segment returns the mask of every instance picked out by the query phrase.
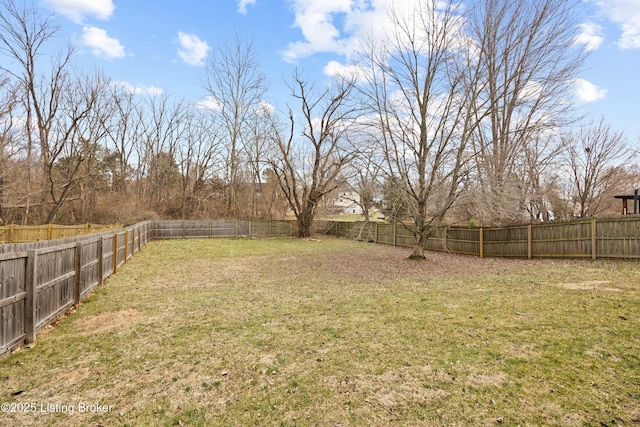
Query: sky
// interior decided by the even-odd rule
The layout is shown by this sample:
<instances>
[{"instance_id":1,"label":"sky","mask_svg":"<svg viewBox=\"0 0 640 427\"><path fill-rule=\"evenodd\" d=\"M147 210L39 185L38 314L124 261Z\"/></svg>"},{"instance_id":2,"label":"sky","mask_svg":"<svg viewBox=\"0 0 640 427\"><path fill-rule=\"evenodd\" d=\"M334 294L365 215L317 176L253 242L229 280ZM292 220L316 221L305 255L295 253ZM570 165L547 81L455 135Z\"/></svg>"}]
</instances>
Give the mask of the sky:
<instances>
[{"instance_id":1,"label":"sky","mask_svg":"<svg viewBox=\"0 0 640 427\"><path fill-rule=\"evenodd\" d=\"M286 82L297 68L307 80L320 84L349 62L359 37L372 27L382 28L386 15L385 8L392 0L157 0L151 2L137 0L35 0L45 13L54 12L63 37L70 37L78 46L76 61L83 69L93 67L104 70L109 77L142 93L164 93L193 102L201 101L206 95L200 84L205 74L205 63L222 45L238 36L252 43L271 88L268 101L282 109L286 103L288 93ZM640 144L640 5L640 0L583 0L575 10L580 25L578 42L590 52L585 66L574 82L574 100L580 113L597 122L602 116L614 129L623 131L634 145Z\"/></svg>"}]
</instances>

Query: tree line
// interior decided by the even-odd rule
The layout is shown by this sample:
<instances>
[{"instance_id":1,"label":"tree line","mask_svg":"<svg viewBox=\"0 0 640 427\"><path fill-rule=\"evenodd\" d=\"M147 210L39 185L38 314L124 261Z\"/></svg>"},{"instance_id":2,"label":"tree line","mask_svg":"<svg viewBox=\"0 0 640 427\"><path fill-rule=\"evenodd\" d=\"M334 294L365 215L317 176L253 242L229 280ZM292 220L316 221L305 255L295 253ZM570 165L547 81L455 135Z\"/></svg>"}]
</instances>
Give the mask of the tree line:
<instances>
[{"instance_id":1,"label":"tree line","mask_svg":"<svg viewBox=\"0 0 640 427\"><path fill-rule=\"evenodd\" d=\"M161 93L143 95L97 71L74 69L75 47L70 44L52 54L59 30L54 20L32 4L1 0L0 5L0 193L0 221L28 224L58 222L130 223L149 218L282 218L290 212L297 219L301 236L308 236L313 222L336 191L350 190L366 217L376 203L389 220L411 225L416 241L413 256L423 258L422 248L434 229L444 221L492 225L522 221L597 215L612 209L612 195L639 186L639 171L628 162L636 153L623 133L612 128L602 119L591 122L576 116L572 100L572 85L585 60L585 51L575 42L579 26L572 9L576 2L561 0L482 0L468 6L452 0L431 0L392 6L388 13L389 27L362 40L349 71L322 82L310 82L299 70L288 79L290 96L281 110L266 101L270 89L253 45L239 36L220 45L208 61L200 83L205 102L192 103Z\"/></svg>"}]
</instances>

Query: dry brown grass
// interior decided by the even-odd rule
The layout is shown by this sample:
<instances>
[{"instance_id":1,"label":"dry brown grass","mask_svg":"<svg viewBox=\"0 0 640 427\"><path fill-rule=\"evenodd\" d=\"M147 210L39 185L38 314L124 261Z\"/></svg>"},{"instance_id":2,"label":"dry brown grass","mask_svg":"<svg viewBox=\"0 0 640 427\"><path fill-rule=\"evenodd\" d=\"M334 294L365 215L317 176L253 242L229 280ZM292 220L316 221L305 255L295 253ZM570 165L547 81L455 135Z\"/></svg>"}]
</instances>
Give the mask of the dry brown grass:
<instances>
[{"instance_id":1,"label":"dry brown grass","mask_svg":"<svg viewBox=\"0 0 640 427\"><path fill-rule=\"evenodd\" d=\"M73 314L39 337L36 348L17 352L0 361L1 400L14 404L30 402L75 405L76 413L0 413L0 425L239 425L425 425L632 425L640 423L640 288L636 282L640 268L636 263L487 259L431 253L427 262L408 261L406 249L323 238L306 240L207 240L154 242L115 275ZM78 402L96 402L112 407L109 413L77 413Z\"/></svg>"}]
</instances>

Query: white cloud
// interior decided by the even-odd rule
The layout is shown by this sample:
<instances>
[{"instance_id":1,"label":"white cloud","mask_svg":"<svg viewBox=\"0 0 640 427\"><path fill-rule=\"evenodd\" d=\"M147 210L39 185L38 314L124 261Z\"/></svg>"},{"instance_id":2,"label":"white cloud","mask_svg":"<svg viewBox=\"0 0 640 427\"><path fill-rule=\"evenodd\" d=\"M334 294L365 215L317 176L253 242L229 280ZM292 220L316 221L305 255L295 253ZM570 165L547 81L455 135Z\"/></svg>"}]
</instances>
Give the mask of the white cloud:
<instances>
[{"instance_id":1,"label":"white cloud","mask_svg":"<svg viewBox=\"0 0 640 427\"><path fill-rule=\"evenodd\" d=\"M533 102L537 101L541 98L543 91L543 86L539 83L535 81L527 81L523 87L520 93L520 99L526 102Z\"/></svg>"},{"instance_id":2,"label":"white cloud","mask_svg":"<svg viewBox=\"0 0 640 427\"><path fill-rule=\"evenodd\" d=\"M341 32L336 23L338 15L342 18L344 23L343 28L346 32L357 30L357 28L349 27L349 21L353 15L364 12L362 2L355 0L293 0L293 7L295 18L294 26L300 29L305 40L291 43L283 53L284 59L289 62L294 62L301 58L320 52L334 52L346 54L349 36L341 37Z\"/></svg>"},{"instance_id":3,"label":"white cloud","mask_svg":"<svg viewBox=\"0 0 640 427\"><path fill-rule=\"evenodd\" d=\"M205 96L203 99L196 103L196 107L199 109L209 111L222 111L222 103L213 96Z\"/></svg>"},{"instance_id":4,"label":"white cloud","mask_svg":"<svg viewBox=\"0 0 640 427\"><path fill-rule=\"evenodd\" d=\"M195 105L197 109L208 111L221 111L223 106L222 102L213 96L209 95L204 97L199 101ZM265 100L260 100L254 111L257 113L262 115L267 116L271 114L275 111L275 107L272 104Z\"/></svg>"},{"instance_id":5,"label":"white cloud","mask_svg":"<svg viewBox=\"0 0 640 427\"><path fill-rule=\"evenodd\" d=\"M207 43L196 36L197 35L180 32L178 34L178 41L180 46L178 53L179 57L186 63L193 66L202 66L210 48Z\"/></svg>"},{"instance_id":6,"label":"white cloud","mask_svg":"<svg viewBox=\"0 0 640 427\"><path fill-rule=\"evenodd\" d=\"M619 48L627 49L640 48L640 2L637 0L600 0L598 4L611 21L619 25L622 33L618 41Z\"/></svg>"},{"instance_id":7,"label":"white cloud","mask_svg":"<svg viewBox=\"0 0 640 427\"><path fill-rule=\"evenodd\" d=\"M348 65L342 64L336 61L330 61L324 68L324 72L327 76L334 77L343 77L347 79L358 78L362 74L360 66L354 65Z\"/></svg>"},{"instance_id":8,"label":"white cloud","mask_svg":"<svg viewBox=\"0 0 640 427\"><path fill-rule=\"evenodd\" d=\"M112 59L123 58L125 55L125 50L118 40L109 36L105 30L99 28L83 26L82 43L83 45L89 47L94 55L108 59Z\"/></svg>"},{"instance_id":9,"label":"white cloud","mask_svg":"<svg viewBox=\"0 0 640 427\"><path fill-rule=\"evenodd\" d=\"M106 20L110 18L115 8L113 4L112 0L43 0L44 5L49 7L58 13L77 23L81 23L85 16L96 18L102 20Z\"/></svg>"},{"instance_id":10,"label":"white cloud","mask_svg":"<svg viewBox=\"0 0 640 427\"><path fill-rule=\"evenodd\" d=\"M163 90L160 88L152 85L152 86L139 85L135 86L128 82L124 81L118 81L113 83L122 87L128 91L134 94L143 95L150 95L154 96L163 93Z\"/></svg>"},{"instance_id":11,"label":"white cloud","mask_svg":"<svg viewBox=\"0 0 640 427\"><path fill-rule=\"evenodd\" d=\"M247 7L250 5L254 5L256 2L256 0L240 0L238 3L238 12L243 15L247 13Z\"/></svg>"},{"instance_id":12,"label":"white cloud","mask_svg":"<svg viewBox=\"0 0 640 427\"><path fill-rule=\"evenodd\" d=\"M394 33L394 26L389 17L389 11L392 9L408 19L414 19L417 8L429 7L413 0L292 0L295 17L294 26L300 29L304 40L290 43L281 54L286 61L295 63L299 59L317 53L335 53L351 59L354 53L362 44L372 40L376 41L384 40ZM438 4L438 8L445 7Z\"/></svg>"},{"instance_id":13,"label":"white cloud","mask_svg":"<svg viewBox=\"0 0 640 427\"><path fill-rule=\"evenodd\" d=\"M257 112L265 116L271 115L275 110L275 108L272 104L265 100L262 100L259 102L260 106Z\"/></svg>"},{"instance_id":14,"label":"white cloud","mask_svg":"<svg viewBox=\"0 0 640 427\"><path fill-rule=\"evenodd\" d=\"M576 38L575 44L580 44L585 45L585 47L588 51L592 51L596 49L601 45L604 40L602 33L602 29L600 25L593 23L583 23L579 25L581 31Z\"/></svg>"},{"instance_id":15,"label":"white cloud","mask_svg":"<svg viewBox=\"0 0 640 427\"><path fill-rule=\"evenodd\" d=\"M585 103L590 103L604 98L607 93L607 89L602 89L598 87L592 83L586 80L582 79L577 79L573 81L574 89L574 93L578 100Z\"/></svg>"}]
</instances>

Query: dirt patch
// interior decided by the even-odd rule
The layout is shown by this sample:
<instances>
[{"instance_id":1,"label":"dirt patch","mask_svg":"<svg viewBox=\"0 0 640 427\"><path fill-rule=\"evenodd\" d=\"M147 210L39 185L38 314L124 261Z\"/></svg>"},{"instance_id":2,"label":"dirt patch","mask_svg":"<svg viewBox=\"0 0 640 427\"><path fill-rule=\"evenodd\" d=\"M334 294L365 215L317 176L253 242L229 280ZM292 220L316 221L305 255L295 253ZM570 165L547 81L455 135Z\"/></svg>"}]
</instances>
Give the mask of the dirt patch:
<instances>
[{"instance_id":1,"label":"dirt patch","mask_svg":"<svg viewBox=\"0 0 640 427\"><path fill-rule=\"evenodd\" d=\"M502 387L506 380L506 374L502 373L496 374L472 374L467 377L467 383L473 386L478 387Z\"/></svg>"},{"instance_id":2,"label":"dirt patch","mask_svg":"<svg viewBox=\"0 0 640 427\"><path fill-rule=\"evenodd\" d=\"M621 289L608 286L604 286L610 284L610 281L606 280L595 280L591 281L587 281L570 283L559 283L555 285L557 286L572 290L597 290L617 292L622 292Z\"/></svg>"},{"instance_id":3,"label":"dirt patch","mask_svg":"<svg viewBox=\"0 0 640 427\"><path fill-rule=\"evenodd\" d=\"M92 335L107 332L122 326L142 317L142 313L134 309L129 309L121 311L104 313L94 316L78 320L76 324L82 335Z\"/></svg>"},{"instance_id":4,"label":"dirt patch","mask_svg":"<svg viewBox=\"0 0 640 427\"><path fill-rule=\"evenodd\" d=\"M339 392L346 394L345 390L363 393L367 402L375 404L387 409L398 408L416 403L431 404L446 399L450 393L440 388L444 384L450 384L452 378L443 371L434 369L430 366L403 368L397 370L391 370L379 375L366 375L355 378L346 378L341 381L333 380Z\"/></svg>"}]
</instances>

